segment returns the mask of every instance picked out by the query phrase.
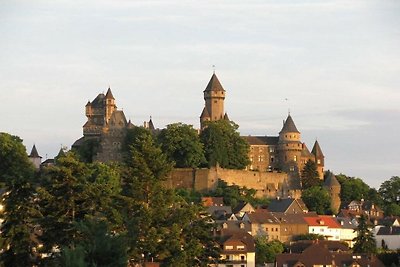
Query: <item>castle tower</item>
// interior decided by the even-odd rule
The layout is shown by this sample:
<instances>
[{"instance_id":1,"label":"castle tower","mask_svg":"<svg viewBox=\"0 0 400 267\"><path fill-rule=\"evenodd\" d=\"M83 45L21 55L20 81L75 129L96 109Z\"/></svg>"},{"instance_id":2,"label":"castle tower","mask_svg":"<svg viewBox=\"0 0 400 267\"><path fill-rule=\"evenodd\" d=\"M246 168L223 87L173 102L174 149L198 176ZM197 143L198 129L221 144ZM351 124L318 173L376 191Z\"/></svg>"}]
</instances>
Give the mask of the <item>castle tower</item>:
<instances>
[{"instance_id":1,"label":"castle tower","mask_svg":"<svg viewBox=\"0 0 400 267\"><path fill-rule=\"evenodd\" d=\"M224 107L225 91L218 79L214 72L206 88L203 92L204 94L205 106L201 114L200 119L201 128L204 128L204 121L216 121L221 119L228 118L227 114L224 111Z\"/></svg>"},{"instance_id":2,"label":"castle tower","mask_svg":"<svg viewBox=\"0 0 400 267\"><path fill-rule=\"evenodd\" d=\"M105 96L105 123L108 123L113 113L116 109L117 108L115 102L115 98L114 98L110 88L109 87Z\"/></svg>"},{"instance_id":3,"label":"castle tower","mask_svg":"<svg viewBox=\"0 0 400 267\"><path fill-rule=\"evenodd\" d=\"M341 202L340 197L341 185L333 174L332 172L328 171L327 176L324 182L323 186L329 191L331 198L331 207L333 214L337 214L339 210Z\"/></svg>"},{"instance_id":4,"label":"castle tower","mask_svg":"<svg viewBox=\"0 0 400 267\"><path fill-rule=\"evenodd\" d=\"M284 123L283 127L279 134L278 149L279 164L282 170L289 173L295 174L295 176L299 174L299 168L302 150L303 150L303 146L300 140L301 136L299 131L298 131L292 118L289 113L287 118Z\"/></svg>"},{"instance_id":5,"label":"castle tower","mask_svg":"<svg viewBox=\"0 0 400 267\"><path fill-rule=\"evenodd\" d=\"M41 162L42 157L39 155L37 150L35 144L34 144L31 151L30 155L29 156L28 155L29 159L37 170L40 168Z\"/></svg>"},{"instance_id":6,"label":"castle tower","mask_svg":"<svg viewBox=\"0 0 400 267\"><path fill-rule=\"evenodd\" d=\"M320 179L322 180L323 179L324 171L324 156L321 149L319 144L317 140L315 142L311 153L312 153L315 159L315 163L317 164L317 170L319 174Z\"/></svg>"}]
</instances>

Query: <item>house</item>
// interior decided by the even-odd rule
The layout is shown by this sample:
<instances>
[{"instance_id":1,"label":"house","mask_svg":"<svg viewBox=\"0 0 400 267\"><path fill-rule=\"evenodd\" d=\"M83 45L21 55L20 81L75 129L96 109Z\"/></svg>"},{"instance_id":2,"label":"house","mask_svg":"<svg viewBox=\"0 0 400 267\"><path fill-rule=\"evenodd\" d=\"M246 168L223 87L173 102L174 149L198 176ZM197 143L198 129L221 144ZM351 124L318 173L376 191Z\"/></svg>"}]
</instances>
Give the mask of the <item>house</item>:
<instances>
[{"instance_id":1,"label":"house","mask_svg":"<svg viewBox=\"0 0 400 267\"><path fill-rule=\"evenodd\" d=\"M340 241L342 241L346 243L350 248L352 248L355 242L352 240L357 236L357 232L354 230L357 228L358 224L357 220L346 217L336 217L335 219L340 226L341 226L340 233Z\"/></svg>"},{"instance_id":2,"label":"house","mask_svg":"<svg viewBox=\"0 0 400 267\"><path fill-rule=\"evenodd\" d=\"M254 207L250 204L251 203L241 201L233 210L233 212L238 218L242 218L245 213L251 213L255 211Z\"/></svg>"},{"instance_id":3,"label":"house","mask_svg":"<svg viewBox=\"0 0 400 267\"><path fill-rule=\"evenodd\" d=\"M249 234L243 231L238 232L229 232L231 233L224 232L222 236L220 236L218 242L221 248L221 259L219 263L218 262L218 267L255 267L255 243L253 237Z\"/></svg>"},{"instance_id":4,"label":"house","mask_svg":"<svg viewBox=\"0 0 400 267\"><path fill-rule=\"evenodd\" d=\"M301 199L287 198L279 198L272 200L272 201L268 206L268 211L273 212L294 213L305 213L309 212L305 204Z\"/></svg>"},{"instance_id":5,"label":"house","mask_svg":"<svg viewBox=\"0 0 400 267\"><path fill-rule=\"evenodd\" d=\"M228 221L218 220L214 222L216 226L214 229L215 229L214 233L218 236L224 235L224 233L243 232L243 231L248 233L251 234L251 223L247 221Z\"/></svg>"},{"instance_id":6,"label":"house","mask_svg":"<svg viewBox=\"0 0 400 267\"><path fill-rule=\"evenodd\" d=\"M383 264L377 257L365 254L352 254L347 251L343 251L339 249L335 251L330 250L327 244L316 240L302 251L289 253L279 254L276 256L275 267L314 267L318 266L341 267L345 266L358 267L384 267Z\"/></svg>"},{"instance_id":7,"label":"house","mask_svg":"<svg viewBox=\"0 0 400 267\"><path fill-rule=\"evenodd\" d=\"M275 240L281 240L280 233L280 221L271 214L271 213L264 209L259 209L252 213L246 213L243 217L242 221L247 221L251 223L251 232L252 236L266 236L268 241Z\"/></svg>"},{"instance_id":8,"label":"house","mask_svg":"<svg viewBox=\"0 0 400 267\"><path fill-rule=\"evenodd\" d=\"M271 215L275 218L280 222L280 236L279 241L284 242L282 243L287 243L293 240L296 236L306 234L308 233L308 225L306 221L304 219L304 214L294 214L279 212L271 212Z\"/></svg>"},{"instance_id":9,"label":"house","mask_svg":"<svg viewBox=\"0 0 400 267\"><path fill-rule=\"evenodd\" d=\"M309 233L312 234L316 234L324 236L327 240L332 240L339 241L340 239L341 226L340 225L335 219L335 218L331 216L326 216L320 215L318 216L313 216L311 217L305 216L304 219L307 223L309 228Z\"/></svg>"},{"instance_id":10,"label":"house","mask_svg":"<svg viewBox=\"0 0 400 267\"><path fill-rule=\"evenodd\" d=\"M378 220L380 220L384 217L383 210L378 206L370 201L364 201L362 198L361 201L352 201L348 204L347 209L342 210L341 213L341 217L346 216L350 216L358 218L363 214L367 216L375 225L378 224Z\"/></svg>"},{"instance_id":11,"label":"house","mask_svg":"<svg viewBox=\"0 0 400 267\"><path fill-rule=\"evenodd\" d=\"M378 229L375 235L376 243L377 241L377 246L378 248L382 248L383 246L387 246L387 248L391 250L395 250L400 249L400 226L385 226L381 227L378 227Z\"/></svg>"},{"instance_id":12,"label":"house","mask_svg":"<svg viewBox=\"0 0 400 267\"><path fill-rule=\"evenodd\" d=\"M211 216L214 220L225 220L231 216L232 214L232 210L230 206L211 206L206 209L206 210Z\"/></svg>"}]
</instances>

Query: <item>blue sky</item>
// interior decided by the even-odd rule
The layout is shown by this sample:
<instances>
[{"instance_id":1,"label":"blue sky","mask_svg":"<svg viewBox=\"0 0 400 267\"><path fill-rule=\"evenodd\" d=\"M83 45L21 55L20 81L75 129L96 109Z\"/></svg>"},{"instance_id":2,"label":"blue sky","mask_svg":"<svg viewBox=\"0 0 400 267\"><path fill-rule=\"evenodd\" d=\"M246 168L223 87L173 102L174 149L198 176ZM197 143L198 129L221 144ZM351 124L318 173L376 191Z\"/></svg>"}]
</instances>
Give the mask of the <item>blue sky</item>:
<instances>
[{"instance_id":1,"label":"blue sky","mask_svg":"<svg viewBox=\"0 0 400 267\"><path fill-rule=\"evenodd\" d=\"M203 103L202 93L212 74L212 65L216 65L216 73L227 92L226 109L231 119L240 125L242 135L278 135L289 108L303 139L311 149L314 140L318 138L326 158L326 168L335 172L363 178L369 184L377 188L385 180L400 173L397 151L400 147L398 135L400 131L400 1L328 1L158 1L92 0L84 1L54 0L2 0L0 10L0 62L1 100L0 111L2 115L0 130L21 136L29 151L34 142L42 156L54 157L61 145L69 146L82 135L82 126L85 122L84 105L110 85L119 106L135 124L140 125L152 115L155 125L161 128L169 123L181 121L198 127Z\"/></svg>"}]
</instances>

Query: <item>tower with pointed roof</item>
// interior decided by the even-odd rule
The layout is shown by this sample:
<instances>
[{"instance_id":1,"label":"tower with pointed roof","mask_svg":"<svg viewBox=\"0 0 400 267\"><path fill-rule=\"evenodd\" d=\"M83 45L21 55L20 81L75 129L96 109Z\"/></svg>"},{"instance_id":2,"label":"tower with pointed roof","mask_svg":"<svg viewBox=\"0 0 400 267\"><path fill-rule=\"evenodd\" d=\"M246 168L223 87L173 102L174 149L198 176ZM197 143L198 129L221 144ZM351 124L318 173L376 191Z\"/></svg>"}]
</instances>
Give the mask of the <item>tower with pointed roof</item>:
<instances>
[{"instance_id":1,"label":"tower with pointed roof","mask_svg":"<svg viewBox=\"0 0 400 267\"><path fill-rule=\"evenodd\" d=\"M29 156L28 155L29 159L37 170L40 168L41 162L42 157L39 155L37 150L35 144L34 144L31 151L30 155Z\"/></svg>"},{"instance_id":2,"label":"tower with pointed roof","mask_svg":"<svg viewBox=\"0 0 400 267\"><path fill-rule=\"evenodd\" d=\"M328 171L323 186L329 191L331 199L331 209L334 214L337 214L339 210L341 203L340 196L341 186L335 176L332 172Z\"/></svg>"},{"instance_id":3,"label":"tower with pointed roof","mask_svg":"<svg viewBox=\"0 0 400 267\"><path fill-rule=\"evenodd\" d=\"M208 84L203 92L204 95L205 105L201 114L200 119L201 127L203 130L205 121L215 121L223 119L228 119L228 115L224 111L224 106L225 94L226 92L222 86L215 73L214 72Z\"/></svg>"},{"instance_id":4,"label":"tower with pointed roof","mask_svg":"<svg viewBox=\"0 0 400 267\"><path fill-rule=\"evenodd\" d=\"M282 130L279 133L278 149L279 159L280 164L283 171L290 173L294 175L298 174L300 170L299 167L299 163L301 159L302 149L303 151L303 145L301 141L300 142L301 137L300 133L296 127L294 122L290 114L289 114L286 120L284 121Z\"/></svg>"},{"instance_id":5,"label":"tower with pointed roof","mask_svg":"<svg viewBox=\"0 0 400 267\"><path fill-rule=\"evenodd\" d=\"M311 152L314 158L314 161L317 165L317 170L321 179L323 179L324 173L324 155L317 140L316 140L313 147L312 152Z\"/></svg>"}]
</instances>

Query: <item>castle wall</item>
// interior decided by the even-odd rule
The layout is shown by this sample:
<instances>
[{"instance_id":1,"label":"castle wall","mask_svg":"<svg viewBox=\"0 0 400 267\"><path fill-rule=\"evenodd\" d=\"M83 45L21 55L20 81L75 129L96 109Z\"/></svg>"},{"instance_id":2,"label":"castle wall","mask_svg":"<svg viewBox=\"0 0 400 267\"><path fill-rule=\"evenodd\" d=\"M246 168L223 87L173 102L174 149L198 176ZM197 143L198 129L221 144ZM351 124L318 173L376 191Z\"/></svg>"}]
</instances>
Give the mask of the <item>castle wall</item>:
<instances>
[{"instance_id":1,"label":"castle wall","mask_svg":"<svg viewBox=\"0 0 400 267\"><path fill-rule=\"evenodd\" d=\"M289 177L286 173L250 171L244 170L234 170L215 167L217 168L203 169L188 169L190 168L174 169L171 173L169 178L165 183L168 188L184 188L204 192L215 190L219 178L224 181L229 185L235 185L255 189L257 197L265 197L274 198L278 196L281 197L287 197L289 196L297 198L301 197L301 191L290 187Z\"/></svg>"}]
</instances>

